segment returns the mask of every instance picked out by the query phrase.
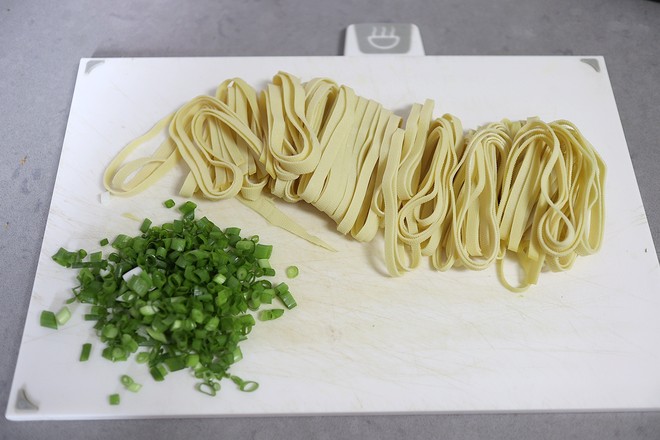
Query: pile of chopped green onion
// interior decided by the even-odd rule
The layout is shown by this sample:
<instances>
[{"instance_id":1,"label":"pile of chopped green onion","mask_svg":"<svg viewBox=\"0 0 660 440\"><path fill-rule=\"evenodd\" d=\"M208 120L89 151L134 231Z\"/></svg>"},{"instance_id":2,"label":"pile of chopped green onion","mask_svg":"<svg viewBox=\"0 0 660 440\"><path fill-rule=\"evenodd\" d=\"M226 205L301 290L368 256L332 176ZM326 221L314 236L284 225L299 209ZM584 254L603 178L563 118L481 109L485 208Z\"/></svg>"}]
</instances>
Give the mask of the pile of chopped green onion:
<instances>
[{"instance_id":1,"label":"pile of chopped green onion","mask_svg":"<svg viewBox=\"0 0 660 440\"><path fill-rule=\"evenodd\" d=\"M213 396L220 388L220 380L229 377L242 391L254 391L259 384L228 374L229 367L243 357L239 345L247 336L256 322L252 313L277 298L289 309L297 305L286 283L274 284L266 278L276 275L269 262L273 246L260 244L257 236L242 238L240 228L233 227L222 230L207 218L195 219L195 204L189 201L179 206L182 218L156 227L146 218L140 228L141 234L133 237L120 234L111 243L113 251L105 257L102 252L68 251L61 248L52 258L63 266L78 269L79 286L73 289L74 297L70 300L92 305L84 320L94 321L97 334L104 345L101 356L112 361L125 361L135 352L137 362L147 364L152 377L161 382L168 373L189 368L200 381L195 388ZM41 317L42 325L53 328L67 320L69 316L58 316L45 310ZM259 312L257 316L264 321L279 318L284 312L283 308L270 308ZM125 376L121 381L127 389L135 391L140 388ZM92 345L85 344L80 360L87 360ZM113 396L111 403L119 403ZM109 244L105 238L100 244Z\"/></svg>"}]
</instances>

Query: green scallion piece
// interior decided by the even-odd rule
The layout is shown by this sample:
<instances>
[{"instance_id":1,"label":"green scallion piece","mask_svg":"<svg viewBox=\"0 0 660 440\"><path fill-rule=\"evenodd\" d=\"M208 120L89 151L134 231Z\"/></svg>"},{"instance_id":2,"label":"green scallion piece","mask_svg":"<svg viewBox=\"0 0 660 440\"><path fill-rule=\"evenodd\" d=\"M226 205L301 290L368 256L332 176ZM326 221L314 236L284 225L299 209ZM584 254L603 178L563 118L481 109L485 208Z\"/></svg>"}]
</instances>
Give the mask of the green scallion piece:
<instances>
[{"instance_id":1,"label":"green scallion piece","mask_svg":"<svg viewBox=\"0 0 660 440\"><path fill-rule=\"evenodd\" d=\"M186 215L192 214L197 207L196 203L189 201L187 201L177 209L184 215L184 218L186 218Z\"/></svg>"},{"instance_id":2,"label":"green scallion piece","mask_svg":"<svg viewBox=\"0 0 660 440\"><path fill-rule=\"evenodd\" d=\"M67 267L71 267L73 263L74 263L80 260L78 252L70 252L63 248L59 248L59 250L52 257L53 260L62 266Z\"/></svg>"},{"instance_id":3,"label":"green scallion piece","mask_svg":"<svg viewBox=\"0 0 660 440\"><path fill-rule=\"evenodd\" d=\"M91 352L92 344L90 343L83 343L81 353L79 359L80 362L84 362L88 360L90 356Z\"/></svg>"},{"instance_id":4,"label":"green scallion piece","mask_svg":"<svg viewBox=\"0 0 660 440\"><path fill-rule=\"evenodd\" d=\"M241 230L240 228L236 227L229 227L225 229L225 234L229 236L237 236L240 234Z\"/></svg>"},{"instance_id":5,"label":"green scallion piece","mask_svg":"<svg viewBox=\"0 0 660 440\"><path fill-rule=\"evenodd\" d=\"M136 362L141 364L146 363L149 361L150 354L147 352L141 352L136 355Z\"/></svg>"},{"instance_id":6,"label":"green scallion piece","mask_svg":"<svg viewBox=\"0 0 660 440\"><path fill-rule=\"evenodd\" d=\"M99 242L100 246L105 246L109 244L109 240L106 238L104 238Z\"/></svg>"},{"instance_id":7,"label":"green scallion piece","mask_svg":"<svg viewBox=\"0 0 660 440\"><path fill-rule=\"evenodd\" d=\"M165 376L162 369L155 367L150 368L150 373L154 379L154 380L159 381L163 381Z\"/></svg>"},{"instance_id":8,"label":"green scallion piece","mask_svg":"<svg viewBox=\"0 0 660 440\"><path fill-rule=\"evenodd\" d=\"M237 376L230 376L230 378L238 387L241 391L248 392L252 392L258 389L259 385L257 382L253 381L246 381Z\"/></svg>"},{"instance_id":9,"label":"green scallion piece","mask_svg":"<svg viewBox=\"0 0 660 440\"><path fill-rule=\"evenodd\" d=\"M167 199L163 204L165 207L169 209L175 206L176 204L174 200L170 199Z\"/></svg>"},{"instance_id":10,"label":"green scallion piece","mask_svg":"<svg viewBox=\"0 0 660 440\"><path fill-rule=\"evenodd\" d=\"M299 270L297 266L290 266L286 268L285 273L288 279L289 278L294 278L298 276L299 272Z\"/></svg>"},{"instance_id":11,"label":"green scallion piece","mask_svg":"<svg viewBox=\"0 0 660 440\"><path fill-rule=\"evenodd\" d=\"M130 241L131 243L131 238L128 236L124 234L120 234L113 240L112 245L112 247L119 250L123 249L129 246Z\"/></svg>"},{"instance_id":12,"label":"green scallion piece","mask_svg":"<svg viewBox=\"0 0 660 440\"><path fill-rule=\"evenodd\" d=\"M59 310L55 316L58 325L63 325L67 323L71 317L71 313L68 307L64 306Z\"/></svg>"},{"instance_id":13,"label":"green scallion piece","mask_svg":"<svg viewBox=\"0 0 660 440\"><path fill-rule=\"evenodd\" d=\"M124 388L132 392L137 392L141 389L142 385L135 382L130 376L126 375L122 375L120 378L120 381Z\"/></svg>"},{"instance_id":14,"label":"green scallion piece","mask_svg":"<svg viewBox=\"0 0 660 440\"><path fill-rule=\"evenodd\" d=\"M126 389L130 391L135 393L139 391L141 389L142 385L134 382L127 386L126 385Z\"/></svg>"},{"instance_id":15,"label":"green scallion piece","mask_svg":"<svg viewBox=\"0 0 660 440\"><path fill-rule=\"evenodd\" d=\"M148 231L152 224L152 222L150 219L146 218L145 218L142 223L139 229L140 229L141 232L145 233Z\"/></svg>"},{"instance_id":16,"label":"green scallion piece","mask_svg":"<svg viewBox=\"0 0 660 440\"><path fill-rule=\"evenodd\" d=\"M241 251L245 253L253 253L255 247L255 243L253 241L249 240L239 240L235 245L236 249Z\"/></svg>"},{"instance_id":17,"label":"green scallion piece","mask_svg":"<svg viewBox=\"0 0 660 440\"><path fill-rule=\"evenodd\" d=\"M41 326L53 329L58 329L57 319L55 314L51 311L42 311L42 312L40 316L40 324Z\"/></svg>"},{"instance_id":18,"label":"green scallion piece","mask_svg":"<svg viewBox=\"0 0 660 440\"><path fill-rule=\"evenodd\" d=\"M254 257L257 259L268 259L271 257L273 248L272 245L270 245L256 244L254 250Z\"/></svg>"},{"instance_id":19,"label":"green scallion piece","mask_svg":"<svg viewBox=\"0 0 660 440\"><path fill-rule=\"evenodd\" d=\"M119 405L120 403L120 398L119 394L111 394L109 397L109 404L112 405Z\"/></svg>"},{"instance_id":20,"label":"green scallion piece","mask_svg":"<svg viewBox=\"0 0 660 440\"><path fill-rule=\"evenodd\" d=\"M217 391L213 384L208 382L202 382L204 383L200 383L196 384L195 388L200 392L204 394L206 394L210 396L215 396Z\"/></svg>"},{"instance_id":21,"label":"green scallion piece","mask_svg":"<svg viewBox=\"0 0 660 440\"><path fill-rule=\"evenodd\" d=\"M284 283L280 283L279 285L274 288L278 297L286 307L289 310L297 306L297 303L292 295L289 290L288 286Z\"/></svg>"},{"instance_id":22,"label":"green scallion piece","mask_svg":"<svg viewBox=\"0 0 660 440\"><path fill-rule=\"evenodd\" d=\"M270 309L268 310L264 310L259 313L259 320L263 321L267 321L276 319L282 316L285 310L281 309Z\"/></svg>"},{"instance_id":23,"label":"green scallion piece","mask_svg":"<svg viewBox=\"0 0 660 440\"><path fill-rule=\"evenodd\" d=\"M119 331L115 325L111 324L106 324L103 328L101 332L102 336L107 339L112 339L116 337L118 335Z\"/></svg>"}]
</instances>

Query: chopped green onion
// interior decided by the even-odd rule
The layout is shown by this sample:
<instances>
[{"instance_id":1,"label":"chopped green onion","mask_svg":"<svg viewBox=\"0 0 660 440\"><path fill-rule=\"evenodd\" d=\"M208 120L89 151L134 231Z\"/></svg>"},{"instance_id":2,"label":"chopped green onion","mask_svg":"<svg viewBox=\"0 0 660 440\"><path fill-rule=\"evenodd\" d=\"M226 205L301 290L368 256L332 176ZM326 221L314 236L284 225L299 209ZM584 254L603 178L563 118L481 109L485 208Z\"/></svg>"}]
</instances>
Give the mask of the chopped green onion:
<instances>
[{"instance_id":1,"label":"chopped green onion","mask_svg":"<svg viewBox=\"0 0 660 440\"><path fill-rule=\"evenodd\" d=\"M268 268L268 269L272 268L268 259L257 259L257 263L260 268L264 269Z\"/></svg>"},{"instance_id":2,"label":"chopped green onion","mask_svg":"<svg viewBox=\"0 0 660 440\"><path fill-rule=\"evenodd\" d=\"M105 239L100 240L99 244L101 245L99 246L105 246L109 244L109 240L107 238L103 238Z\"/></svg>"},{"instance_id":3,"label":"chopped green onion","mask_svg":"<svg viewBox=\"0 0 660 440\"><path fill-rule=\"evenodd\" d=\"M256 390L259 386L258 382L252 381L246 381L237 376L230 376L230 379L238 386L241 391L248 392L252 392Z\"/></svg>"},{"instance_id":4,"label":"chopped green onion","mask_svg":"<svg viewBox=\"0 0 660 440\"><path fill-rule=\"evenodd\" d=\"M298 276L299 272L299 271L298 267L294 266L290 266L286 268L285 273L288 279L289 278L294 278Z\"/></svg>"},{"instance_id":5,"label":"chopped green onion","mask_svg":"<svg viewBox=\"0 0 660 440\"><path fill-rule=\"evenodd\" d=\"M87 361L89 358L91 352L92 344L90 343L83 343L82 348L79 360L81 362Z\"/></svg>"},{"instance_id":6,"label":"chopped green onion","mask_svg":"<svg viewBox=\"0 0 660 440\"><path fill-rule=\"evenodd\" d=\"M41 315L40 316L40 325L44 327L50 328L55 330L58 328L57 319L55 313L54 313L50 311L42 311Z\"/></svg>"},{"instance_id":7,"label":"chopped green onion","mask_svg":"<svg viewBox=\"0 0 660 440\"><path fill-rule=\"evenodd\" d=\"M246 253L253 253L255 246L254 242L250 240L239 240L235 245L236 249Z\"/></svg>"},{"instance_id":8,"label":"chopped green onion","mask_svg":"<svg viewBox=\"0 0 660 440\"><path fill-rule=\"evenodd\" d=\"M112 245L113 248L120 250L127 247L131 241L131 238L124 234L120 234L113 240Z\"/></svg>"},{"instance_id":9,"label":"chopped green onion","mask_svg":"<svg viewBox=\"0 0 660 440\"><path fill-rule=\"evenodd\" d=\"M195 209L198 208L196 204L190 201L186 201L184 204L179 207L179 211L183 214L184 219L191 218L194 214Z\"/></svg>"},{"instance_id":10,"label":"chopped green onion","mask_svg":"<svg viewBox=\"0 0 660 440\"><path fill-rule=\"evenodd\" d=\"M266 259L266 260L270 258L272 254L272 245L270 245L256 244L254 250L254 257L257 259Z\"/></svg>"},{"instance_id":11,"label":"chopped green onion","mask_svg":"<svg viewBox=\"0 0 660 440\"><path fill-rule=\"evenodd\" d=\"M130 376L126 375L122 375L120 378L120 381L124 387L128 390L132 392L137 392L141 389L142 385L135 382Z\"/></svg>"},{"instance_id":12,"label":"chopped green onion","mask_svg":"<svg viewBox=\"0 0 660 440\"><path fill-rule=\"evenodd\" d=\"M141 315L148 316L155 315L158 311L158 309L154 306L150 304L147 304L147 305L140 307L139 311Z\"/></svg>"},{"instance_id":13,"label":"chopped green onion","mask_svg":"<svg viewBox=\"0 0 660 440\"><path fill-rule=\"evenodd\" d=\"M144 233L146 233L149 229L151 226L152 222L150 219L146 218L143 221L143 222L140 227L140 231Z\"/></svg>"},{"instance_id":14,"label":"chopped green onion","mask_svg":"<svg viewBox=\"0 0 660 440\"><path fill-rule=\"evenodd\" d=\"M59 250L52 257L53 260L59 264L65 267L71 267L73 263L77 262L81 259L78 252L70 252L63 248L59 248Z\"/></svg>"},{"instance_id":15,"label":"chopped green onion","mask_svg":"<svg viewBox=\"0 0 660 440\"><path fill-rule=\"evenodd\" d=\"M134 382L125 387L128 390L135 393L139 391L141 389L142 385Z\"/></svg>"},{"instance_id":16,"label":"chopped green onion","mask_svg":"<svg viewBox=\"0 0 660 440\"><path fill-rule=\"evenodd\" d=\"M259 386L258 382L252 381L244 381L239 387L240 390L244 392L252 392L257 390Z\"/></svg>"},{"instance_id":17,"label":"chopped green onion","mask_svg":"<svg viewBox=\"0 0 660 440\"><path fill-rule=\"evenodd\" d=\"M186 358L186 366L192 368L198 365L200 360L199 355L195 354L189 354Z\"/></svg>"},{"instance_id":18,"label":"chopped green onion","mask_svg":"<svg viewBox=\"0 0 660 440\"><path fill-rule=\"evenodd\" d=\"M198 383L195 387L198 391L204 394L206 394L212 397L216 395L216 389L213 385L213 384L206 382L202 382L204 383Z\"/></svg>"},{"instance_id":19,"label":"chopped green onion","mask_svg":"<svg viewBox=\"0 0 660 440\"><path fill-rule=\"evenodd\" d=\"M179 238L173 238L170 245L170 249L174 251L181 252L186 249L185 248L186 243L185 239Z\"/></svg>"},{"instance_id":20,"label":"chopped green onion","mask_svg":"<svg viewBox=\"0 0 660 440\"><path fill-rule=\"evenodd\" d=\"M168 199L163 203L165 207L169 209L175 206L176 203L172 199Z\"/></svg>"},{"instance_id":21,"label":"chopped green onion","mask_svg":"<svg viewBox=\"0 0 660 440\"><path fill-rule=\"evenodd\" d=\"M141 364L144 363L148 362L150 356L148 352L141 352L136 355L136 362L141 363Z\"/></svg>"},{"instance_id":22,"label":"chopped green onion","mask_svg":"<svg viewBox=\"0 0 660 440\"><path fill-rule=\"evenodd\" d=\"M249 310L257 311L260 320L272 320L282 316L284 309L258 310L264 304L270 304L276 296L289 308L295 307L295 302L286 283L276 285L266 278L276 273L268 260L272 253L272 246L260 243L259 236L240 237L241 229L236 227L220 229L207 218L195 219L196 204L187 201L179 207L181 219L155 226L146 218L140 227L140 235L133 236L118 234L112 242L112 249L104 259L102 252L69 251L62 249L52 258L60 264L77 269L79 286L73 289L74 299L92 306L84 318L94 322L94 328L104 344L100 356L114 362L125 361L135 354L136 361L146 365L154 380L163 381L168 373L188 368L199 381L196 389L212 396L220 389L220 381L231 376L229 368L244 357L238 343L246 339L255 324L255 319ZM57 328L59 318L51 312L44 312L42 319L48 327ZM121 379L126 389L137 391L140 386L126 376ZM256 382L241 381L238 388L250 392L258 387ZM66 321L69 309L59 316Z\"/></svg>"},{"instance_id":23,"label":"chopped green onion","mask_svg":"<svg viewBox=\"0 0 660 440\"><path fill-rule=\"evenodd\" d=\"M263 321L267 321L276 319L282 316L285 310L281 309L271 309L269 310L264 310L259 313L259 320Z\"/></svg>"},{"instance_id":24,"label":"chopped green onion","mask_svg":"<svg viewBox=\"0 0 660 440\"><path fill-rule=\"evenodd\" d=\"M66 324L71 317L71 313L67 306L65 306L59 310L55 316L58 325L62 325Z\"/></svg>"},{"instance_id":25,"label":"chopped green onion","mask_svg":"<svg viewBox=\"0 0 660 440\"><path fill-rule=\"evenodd\" d=\"M163 368L157 368L160 366L155 366L157 367L153 367L150 369L150 373L154 379L154 380L159 381L163 381L166 374L166 370L165 372Z\"/></svg>"},{"instance_id":26,"label":"chopped green onion","mask_svg":"<svg viewBox=\"0 0 660 440\"><path fill-rule=\"evenodd\" d=\"M113 394L109 396L109 404L112 405L119 405L120 403L120 398L119 394Z\"/></svg>"},{"instance_id":27,"label":"chopped green onion","mask_svg":"<svg viewBox=\"0 0 660 440\"><path fill-rule=\"evenodd\" d=\"M104 326L101 333L103 337L107 339L111 339L115 338L118 334L119 331L118 331L117 327L112 324L106 324L108 325Z\"/></svg>"},{"instance_id":28,"label":"chopped green onion","mask_svg":"<svg viewBox=\"0 0 660 440\"><path fill-rule=\"evenodd\" d=\"M280 283L279 285L275 287L276 293L278 297L288 309L295 308L297 304L295 300L289 291L288 285L284 283Z\"/></svg>"}]
</instances>

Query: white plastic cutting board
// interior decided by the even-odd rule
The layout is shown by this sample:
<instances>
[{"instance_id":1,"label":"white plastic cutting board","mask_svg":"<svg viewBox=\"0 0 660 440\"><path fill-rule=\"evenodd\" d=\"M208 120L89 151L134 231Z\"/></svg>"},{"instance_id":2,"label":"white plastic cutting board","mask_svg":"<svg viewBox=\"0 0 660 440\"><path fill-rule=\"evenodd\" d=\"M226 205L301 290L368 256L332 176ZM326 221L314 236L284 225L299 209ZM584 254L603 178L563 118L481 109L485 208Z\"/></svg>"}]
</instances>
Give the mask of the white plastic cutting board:
<instances>
[{"instance_id":1,"label":"white plastic cutting board","mask_svg":"<svg viewBox=\"0 0 660 440\"><path fill-rule=\"evenodd\" d=\"M660 271L603 58L553 57L380 57L117 59L82 60L79 71L56 183L6 416L12 420L292 414L659 409L660 400ZM70 295L76 273L56 265L49 257L61 246L97 249L99 239L122 233L137 233L139 223L122 215L126 213L160 222L176 218L177 212L164 209L161 202L175 195L183 172L175 170L157 187L131 199L113 198L107 206L99 203L103 168L121 147L195 95L211 93L222 80L237 76L260 88L281 69L307 80L322 75L353 87L359 95L375 99L404 116L412 103L434 98L437 117L447 111L461 118L466 129L493 121L538 116L545 120L571 119L600 152L609 168L606 187L607 217L603 249L594 256L579 258L571 272L542 274L539 285L522 294L512 294L501 286L492 270L435 272L426 265L396 280L385 275L381 240L364 245L338 234L329 219L302 204L281 207L314 233L337 248L337 253L327 252L276 228L235 201L200 203L199 211L223 227L236 225L276 246L272 262L281 271L291 263L300 267L300 276L289 283L300 306L275 322L258 323L243 347L244 359L235 366L232 373L261 383L257 393L241 393L228 381L215 399L193 391L194 380L185 371L168 375L165 382L155 383L144 367L131 362L113 364L103 359L89 322L82 321L86 306L75 306L72 321L56 332L38 325L41 310L57 310ZM122 391L118 378L126 372L145 386L136 394ZM82 343L94 343L92 359L84 364L77 361ZM118 391L123 396L120 406L109 406L107 396ZM38 409L24 409L23 392Z\"/></svg>"}]
</instances>

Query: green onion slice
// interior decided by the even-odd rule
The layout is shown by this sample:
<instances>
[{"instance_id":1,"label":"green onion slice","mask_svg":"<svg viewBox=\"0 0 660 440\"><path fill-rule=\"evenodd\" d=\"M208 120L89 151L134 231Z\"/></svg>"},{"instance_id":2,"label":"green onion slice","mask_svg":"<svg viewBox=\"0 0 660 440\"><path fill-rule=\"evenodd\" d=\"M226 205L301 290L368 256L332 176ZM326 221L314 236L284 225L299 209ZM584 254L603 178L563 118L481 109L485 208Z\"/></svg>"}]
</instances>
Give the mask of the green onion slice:
<instances>
[{"instance_id":1,"label":"green onion slice","mask_svg":"<svg viewBox=\"0 0 660 440\"><path fill-rule=\"evenodd\" d=\"M79 359L80 362L84 362L88 360L90 356L92 345L91 343L83 343L81 353Z\"/></svg>"},{"instance_id":2,"label":"green onion slice","mask_svg":"<svg viewBox=\"0 0 660 440\"><path fill-rule=\"evenodd\" d=\"M41 326L53 329L57 329L58 327L56 315L53 312L49 311L42 311L41 315L40 316L40 324Z\"/></svg>"},{"instance_id":3,"label":"green onion slice","mask_svg":"<svg viewBox=\"0 0 660 440\"><path fill-rule=\"evenodd\" d=\"M286 268L285 273L288 279L289 278L294 278L298 276L299 272L299 271L298 267L294 266L290 266Z\"/></svg>"}]
</instances>

